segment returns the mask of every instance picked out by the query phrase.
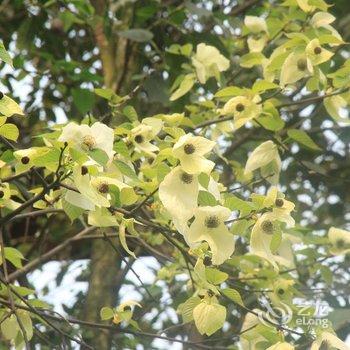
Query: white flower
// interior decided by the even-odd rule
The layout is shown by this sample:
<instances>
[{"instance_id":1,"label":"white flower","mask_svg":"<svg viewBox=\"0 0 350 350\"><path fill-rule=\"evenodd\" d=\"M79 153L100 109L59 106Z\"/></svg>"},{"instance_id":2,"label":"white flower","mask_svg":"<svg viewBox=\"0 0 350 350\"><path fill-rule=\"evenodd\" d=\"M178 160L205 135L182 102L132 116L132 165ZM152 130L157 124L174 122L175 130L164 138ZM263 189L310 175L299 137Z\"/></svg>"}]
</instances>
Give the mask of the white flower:
<instances>
[{"instance_id":1,"label":"white flower","mask_svg":"<svg viewBox=\"0 0 350 350\"><path fill-rule=\"evenodd\" d=\"M151 142L160 131L163 126L162 120L155 118L151 117L143 119L142 123L137 126L131 130L131 137L130 135L131 140L134 144L136 149L147 154L152 155L160 149L151 143Z\"/></svg>"},{"instance_id":2,"label":"white flower","mask_svg":"<svg viewBox=\"0 0 350 350\"><path fill-rule=\"evenodd\" d=\"M191 134L188 134L181 136L173 148L173 154L180 162L182 169L189 174L198 174L202 172L206 173L210 173L213 168L215 163L205 158L204 155L208 153L212 150L215 145L215 142L199 136L194 136Z\"/></svg>"},{"instance_id":3,"label":"white flower","mask_svg":"<svg viewBox=\"0 0 350 350\"><path fill-rule=\"evenodd\" d=\"M257 350L257 344L266 340L261 334L260 329L256 326L263 327L268 327L263 325L256 314L263 314L262 310L256 309L251 310L255 313L247 313L244 319L243 324L241 328L241 334L240 341L242 345L243 349L252 349Z\"/></svg>"},{"instance_id":4,"label":"white flower","mask_svg":"<svg viewBox=\"0 0 350 350\"><path fill-rule=\"evenodd\" d=\"M251 33L249 36L247 41L250 52L261 52L265 46L268 40L268 32L266 23L265 19L259 17L253 16L245 16L244 23Z\"/></svg>"},{"instance_id":5,"label":"white flower","mask_svg":"<svg viewBox=\"0 0 350 350\"><path fill-rule=\"evenodd\" d=\"M334 22L336 18L334 16L327 12L317 12L312 17L310 22L313 27L317 29L319 28L323 28L329 31L338 41L339 42L331 43L330 46L334 46L342 44L344 42L341 36L338 31L333 28L330 24Z\"/></svg>"},{"instance_id":6,"label":"white flower","mask_svg":"<svg viewBox=\"0 0 350 350\"><path fill-rule=\"evenodd\" d=\"M251 32L255 34L263 32L268 32L267 27L265 19L255 16L246 16L244 20L244 23L245 25L250 31Z\"/></svg>"},{"instance_id":7,"label":"white flower","mask_svg":"<svg viewBox=\"0 0 350 350\"><path fill-rule=\"evenodd\" d=\"M218 49L212 46L207 45L201 42L197 47L196 54L192 58L192 63L196 70L197 76L200 83L204 84L208 78L213 77L219 78L219 72L226 71L229 67L230 61L221 55Z\"/></svg>"},{"instance_id":8,"label":"white flower","mask_svg":"<svg viewBox=\"0 0 350 350\"><path fill-rule=\"evenodd\" d=\"M281 160L279 155L277 146L271 141L266 141L253 150L253 152L249 156L245 168L244 173L247 174L259 168L267 167L270 163L274 163L275 167L275 173L279 173L281 166ZM267 175L271 175L271 173Z\"/></svg>"},{"instance_id":9,"label":"white flower","mask_svg":"<svg viewBox=\"0 0 350 350\"><path fill-rule=\"evenodd\" d=\"M272 212L276 217L280 218L280 221L286 222L290 226L295 226L295 221L289 214L295 209L295 204L285 199L283 195L279 194L278 190L276 186L272 186L268 192L264 202L264 206L268 207L273 206Z\"/></svg>"},{"instance_id":10,"label":"white flower","mask_svg":"<svg viewBox=\"0 0 350 350\"><path fill-rule=\"evenodd\" d=\"M199 190L198 177L187 173L179 166L178 166L165 176L159 187L159 198L166 209L174 220L175 226L180 226L178 231L183 232L184 228L187 227L187 222L193 215L194 210L197 206L197 201Z\"/></svg>"},{"instance_id":11,"label":"white flower","mask_svg":"<svg viewBox=\"0 0 350 350\"><path fill-rule=\"evenodd\" d=\"M21 204L14 201L11 199L11 195L13 195L17 194L16 191L12 191L8 183L1 183L0 186L0 208L4 208L3 207L13 210L17 209L20 205Z\"/></svg>"},{"instance_id":12,"label":"white flower","mask_svg":"<svg viewBox=\"0 0 350 350\"><path fill-rule=\"evenodd\" d=\"M288 84L292 84L296 82L305 77L311 76L314 71L313 66L311 60L307 56L305 52L298 53L293 52L288 55L282 66L280 77L280 83L282 87Z\"/></svg>"},{"instance_id":13,"label":"white flower","mask_svg":"<svg viewBox=\"0 0 350 350\"><path fill-rule=\"evenodd\" d=\"M114 186L118 189L121 203L127 205L134 203L136 201L137 197L134 192L133 188L116 179L111 177L98 175L94 176L90 175L86 167L76 166L73 170L73 182L80 193L76 193L75 191L68 190L65 196L65 199L72 204L86 210L94 210L95 206L100 207L110 207L112 198L110 193Z\"/></svg>"},{"instance_id":14,"label":"white flower","mask_svg":"<svg viewBox=\"0 0 350 350\"><path fill-rule=\"evenodd\" d=\"M220 111L223 115L227 115L232 114L234 117L234 125L235 129L237 129L244 125L247 122L260 116L262 110L262 106L259 103L261 98L257 95L252 98L250 98L243 96L237 96L230 99L224 106Z\"/></svg>"},{"instance_id":15,"label":"white flower","mask_svg":"<svg viewBox=\"0 0 350 350\"><path fill-rule=\"evenodd\" d=\"M339 255L346 254L350 252L350 232L345 230L340 229L333 227L331 227L328 232L328 236L329 240L332 245L330 252L335 255Z\"/></svg>"},{"instance_id":16,"label":"white flower","mask_svg":"<svg viewBox=\"0 0 350 350\"><path fill-rule=\"evenodd\" d=\"M318 39L314 39L310 41L306 47L306 54L309 59L314 66L321 64L327 61L334 55L333 52L327 50L321 47L321 45Z\"/></svg>"},{"instance_id":17,"label":"white flower","mask_svg":"<svg viewBox=\"0 0 350 350\"><path fill-rule=\"evenodd\" d=\"M274 233L276 229L280 229L278 228L279 222L283 222L290 226L294 226L294 221L289 214L281 213L270 212L262 214L253 227L251 235L250 243L251 253L261 257L269 261L273 265L275 269L279 269L276 262L277 259L271 250L271 241Z\"/></svg>"},{"instance_id":18,"label":"white flower","mask_svg":"<svg viewBox=\"0 0 350 350\"><path fill-rule=\"evenodd\" d=\"M62 132L57 141L63 142L67 142L74 146L72 147L77 147L82 150L87 151L91 151L95 149L100 149L104 151L107 155L109 159L113 159L114 152L113 150L114 134L114 130L105 125L99 122L94 123L91 127L87 125L78 125L74 122L70 122L70 123L63 127Z\"/></svg>"},{"instance_id":19,"label":"white flower","mask_svg":"<svg viewBox=\"0 0 350 350\"><path fill-rule=\"evenodd\" d=\"M296 0L297 3L300 8L305 12L311 12L315 11L316 7L309 4L309 0Z\"/></svg>"},{"instance_id":20,"label":"white flower","mask_svg":"<svg viewBox=\"0 0 350 350\"><path fill-rule=\"evenodd\" d=\"M346 350L350 350L350 347L347 345L342 341L335 335L327 331L325 331L321 333L321 334L312 344L310 350L318 350L329 349Z\"/></svg>"},{"instance_id":21,"label":"white flower","mask_svg":"<svg viewBox=\"0 0 350 350\"><path fill-rule=\"evenodd\" d=\"M230 217L231 212L228 208L220 206L214 206L212 207L207 206L203 207L198 207L194 212L195 219L186 233L187 240L191 243L198 243L204 241L208 243L212 253L212 264L219 265L225 262L232 254L234 252L235 244L233 236L228 230L224 222Z\"/></svg>"},{"instance_id":22,"label":"white flower","mask_svg":"<svg viewBox=\"0 0 350 350\"><path fill-rule=\"evenodd\" d=\"M279 342L275 344L266 349L267 350L294 350L295 348L291 344L284 342Z\"/></svg>"}]
</instances>

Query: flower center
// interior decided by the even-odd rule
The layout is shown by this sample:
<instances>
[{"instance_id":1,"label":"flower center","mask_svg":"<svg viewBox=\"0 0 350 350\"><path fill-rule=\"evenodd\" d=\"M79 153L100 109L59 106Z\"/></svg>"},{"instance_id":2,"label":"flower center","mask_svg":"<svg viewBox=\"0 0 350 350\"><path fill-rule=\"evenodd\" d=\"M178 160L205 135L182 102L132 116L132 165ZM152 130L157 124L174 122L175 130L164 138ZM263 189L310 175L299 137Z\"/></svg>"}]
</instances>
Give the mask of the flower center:
<instances>
[{"instance_id":1,"label":"flower center","mask_svg":"<svg viewBox=\"0 0 350 350\"><path fill-rule=\"evenodd\" d=\"M96 145L96 141L94 137L90 135L85 135L83 138L83 142L82 142L84 146L86 146L89 150L93 150Z\"/></svg>"},{"instance_id":2,"label":"flower center","mask_svg":"<svg viewBox=\"0 0 350 350\"><path fill-rule=\"evenodd\" d=\"M193 179L193 175L189 174L185 172L183 172L180 176L181 181L186 184L188 184L192 183Z\"/></svg>"},{"instance_id":3,"label":"flower center","mask_svg":"<svg viewBox=\"0 0 350 350\"><path fill-rule=\"evenodd\" d=\"M320 47L315 47L314 50L314 54L318 55L321 54L322 50Z\"/></svg>"},{"instance_id":4,"label":"flower center","mask_svg":"<svg viewBox=\"0 0 350 350\"><path fill-rule=\"evenodd\" d=\"M100 183L98 186L98 190L99 192L105 194L106 192L107 194L109 190L109 186L108 183L104 182Z\"/></svg>"},{"instance_id":5,"label":"flower center","mask_svg":"<svg viewBox=\"0 0 350 350\"><path fill-rule=\"evenodd\" d=\"M87 174L88 172L88 168L86 166L82 166L81 169L81 175L83 175L83 176Z\"/></svg>"},{"instance_id":6,"label":"flower center","mask_svg":"<svg viewBox=\"0 0 350 350\"><path fill-rule=\"evenodd\" d=\"M136 135L134 139L136 143L140 144L144 141L144 137L141 135Z\"/></svg>"},{"instance_id":7,"label":"flower center","mask_svg":"<svg viewBox=\"0 0 350 350\"><path fill-rule=\"evenodd\" d=\"M241 103L238 103L236 106L236 111L238 112L242 112L245 110L245 106Z\"/></svg>"},{"instance_id":8,"label":"flower center","mask_svg":"<svg viewBox=\"0 0 350 350\"><path fill-rule=\"evenodd\" d=\"M217 228L219 225L219 218L215 215L211 215L207 217L206 216L205 222L205 226L208 228Z\"/></svg>"},{"instance_id":9,"label":"flower center","mask_svg":"<svg viewBox=\"0 0 350 350\"><path fill-rule=\"evenodd\" d=\"M273 232L273 223L269 220L264 220L261 225L262 230L266 233L268 234L272 234Z\"/></svg>"},{"instance_id":10,"label":"flower center","mask_svg":"<svg viewBox=\"0 0 350 350\"><path fill-rule=\"evenodd\" d=\"M286 291L282 288L279 288L277 291L277 292L279 295L283 295L285 292Z\"/></svg>"},{"instance_id":11,"label":"flower center","mask_svg":"<svg viewBox=\"0 0 350 350\"><path fill-rule=\"evenodd\" d=\"M344 248L345 246L345 241L342 239L338 239L336 242L337 249L338 248Z\"/></svg>"},{"instance_id":12,"label":"flower center","mask_svg":"<svg viewBox=\"0 0 350 350\"><path fill-rule=\"evenodd\" d=\"M284 203L284 200L280 198L278 198L277 200L276 198L275 205L278 207L283 207Z\"/></svg>"},{"instance_id":13,"label":"flower center","mask_svg":"<svg viewBox=\"0 0 350 350\"><path fill-rule=\"evenodd\" d=\"M306 59L302 58L298 60L297 63L297 68L301 71L305 71L307 68L307 63Z\"/></svg>"},{"instance_id":14,"label":"flower center","mask_svg":"<svg viewBox=\"0 0 350 350\"><path fill-rule=\"evenodd\" d=\"M184 152L189 155L189 154L193 154L195 151L195 146L192 144L185 144L184 147Z\"/></svg>"},{"instance_id":15,"label":"flower center","mask_svg":"<svg viewBox=\"0 0 350 350\"><path fill-rule=\"evenodd\" d=\"M30 160L29 157L25 156L21 158L21 163L25 165L26 164L28 164Z\"/></svg>"},{"instance_id":16,"label":"flower center","mask_svg":"<svg viewBox=\"0 0 350 350\"><path fill-rule=\"evenodd\" d=\"M3 198L4 197L4 193L1 189L0 191L0 198Z\"/></svg>"},{"instance_id":17,"label":"flower center","mask_svg":"<svg viewBox=\"0 0 350 350\"><path fill-rule=\"evenodd\" d=\"M203 259L203 264L206 266L210 266L212 265L212 261L210 257L209 256L205 256L204 261Z\"/></svg>"}]
</instances>

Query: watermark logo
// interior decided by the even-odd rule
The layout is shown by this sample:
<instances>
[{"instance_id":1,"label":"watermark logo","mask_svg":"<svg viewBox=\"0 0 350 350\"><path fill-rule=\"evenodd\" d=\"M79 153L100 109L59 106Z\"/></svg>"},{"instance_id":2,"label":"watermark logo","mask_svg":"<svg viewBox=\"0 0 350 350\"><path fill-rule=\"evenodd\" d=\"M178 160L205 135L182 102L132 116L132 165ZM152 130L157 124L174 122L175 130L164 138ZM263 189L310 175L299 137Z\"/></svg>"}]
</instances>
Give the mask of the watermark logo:
<instances>
[{"instance_id":1,"label":"watermark logo","mask_svg":"<svg viewBox=\"0 0 350 350\"><path fill-rule=\"evenodd\" d=\"M287 326L293 319L296 326L319 326L323 328L328 328L330 322L327 318L329 311L329 304L318 299L316 302L304 302L294 305L297 309L293 312L289 305L281 302L276 306L270 304L272 303L264 302L265 311L258 311L258 317L261 323L268 326L272 326L277 324L283 326Z\"/></svg>"}]
</instances>

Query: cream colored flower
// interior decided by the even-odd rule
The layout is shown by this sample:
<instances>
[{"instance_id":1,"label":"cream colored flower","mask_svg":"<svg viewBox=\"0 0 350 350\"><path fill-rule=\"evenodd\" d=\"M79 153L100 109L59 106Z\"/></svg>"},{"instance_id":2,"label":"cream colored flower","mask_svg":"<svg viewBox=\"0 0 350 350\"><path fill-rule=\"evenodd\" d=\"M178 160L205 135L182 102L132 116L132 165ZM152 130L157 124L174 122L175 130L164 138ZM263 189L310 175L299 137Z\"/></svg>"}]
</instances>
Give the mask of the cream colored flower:
<instances>
[{"instance_id":1,"label":"cream colored flower","mask_svg":"<svg viewBox=\"0 0 350 350\"><path fill-rule=\"evenodd\" d=\"M202 172L206 173L210 173L215 165L215 163L205 158L204 155L210 152L214 147L216 143L203 137L199 136L194 136L191 134L187 134L182 136L181 136L174 146L173 149L173 154L180 162L182 169L189 174L198 174Z\"/></svg>"},{"instance_id":2,"label":"cream colored flower","mask_svg":"<svg viewBox=\"0 0 350 350\"><path fill-rule=\"evenodd\" d=\"M257 315L264 313L258 309L253 309L254 314L252 313L247 313L244 319L243 324L241 330L242 335L240 336L240 340L243 349L248 349L257 350L257 344L261 342L267 340L261 335L259 327L268 327L261 323Z\"/></svg>"},{"instance_id":3,"label":"cream colored flower","mask_svg":"<svg viewBox=\"0 0 350 350\"><path fill-rule=\"evenodd\" d=\"M155 118L151 117L143 119L142 123L131 130L130 140L135 144L135 149L141 152L145 152L147 154L152 155L160 149L151 142L161 130L163 126L162 120Z\"/></svg>"},{"instance_id":4,"label":"cream colored flower","mask_svg":"<svg viewBox=\"0 0 350 350\"><path fill-rule=\"evenodd\" d=\"M65 196L65 199L72 204L86 210L94 210L95 206L100 207L110 207L112 198L111 192L115 186L118 190L121 203L127 205L133 204L137 198L133 188L114 178L106 176L96 175L90 175L86 167L76 166L73 170L73 180L74 184L80 193L76 193L75 191L68 190Z\"/></svg>"},{"instance_id":5,"label":"cream colored flower","mask_svg":"<svg viewBox=\"0 0 350 350\"><path fill-rule=\"evenodd\" d=\"M321 47L321 45L318 39L314 39L310 41L306 47L306 54L307 56L310 60L313 66L315 66L323 63L327 61L334 55L333 52L327 50Z\"/></svg>"},{"instance_id":6,"label":"cream colored flower","mask_svg":"<svg viewBox=\"0 0 350 350\"><path fill-rule=\"evenodd\" d=\"M267 350L294 350L295 348L291 344L284 342L279 342L275 344L266 349Z\"/></svg>"},{"instance_id":7,"label":"cream colored flower","mask_svg":"<svg viewBox=\"0 0 350 350\"><path fill-rule=\"evenodd\" d=\"M275 269L279 269L276 262L278 260L272 252L271 249L271 243L273 235L276 231L276 230L280 230L280 223L283 222L290 226L294 226L294 221L289 214L283 213L269 212L261 215L254 225L251 233L250 246L252 254L259 256L269 261L273 265Z\"/></svg>"},{"instance_id":8,"label":"cream colored flower","mask_svg":"<svg viewBox=\"0 0 350 350\"><path fill-rule=\"evenodd\" d=\"M232 254L234 252L235 244L233 236L228 230L224 222L230 217L231 212L228 208L220 206L214 206L212 207L206 206L204 207L198 207L194 212L195 219L186 233L187 240L191 243L198 243L204 241L208 243L212 253L212 263L215 265L219 265L225 262Z\"/></svg>"},{"instance_id":9,"label":"cream colored flower","mask_svg":"<svg viewBox=\"0 0 350 350\"><path fill-rule=\"evenodd\" d=\"M345 230L340 229L333 227L331 227L328 232L328 236L329 240L332 245L330 252L334 255L341 255L346 254L350 252L350 232Z\"/></svg>"},{"instance_id":10,"label":"cream colored flower","mask_svg":"<svg viewBox=\"0 0 350 350\"><path fill-rule=\"evenodd\" d=\"M308 57L304 51L300 53L292 52L288 56L284 62L281 69L280 78L280 83L282 87L288 84L292 84L296 82L305 77L311 76L313 74L314 70L311 60Z\"/></svg>"},{"instance_id":11,"label":"cream colored flower","mask_svg":"<svg viewBox=\"0 0 350 350\"><path fill-rule=\"evenodd\" d=\"M0 186L0 208L7 208L11 210L13 210L17 209L20 205L20 203L18 203L11 199L11 195L15 194L13 190L12 192L8 183L1 183Z\"/></svg>"},{"instance_id":12,"label":"cream colored flower","mask_svg":"<svg viewBox=\"0 0 350 350\"><path fill-rule=\"evenodd\" d=\"M330 24L334 22L336 18L334 16L327 12L317 12L312 17L310 22L313 27L317 29L319 28L323 28L327 30L337 39L338 39L338 42L336 42L329 45L331 46L336 46L341 44L344 43L344 42L341 36L337 30L333 28Z\"/></svg>"},{"instance_id":13,"label":"cream colored flower","mask_svg":"<svg viewBox=\"0 0 350 350\"><path fill-rule=\"evenodd\" d=\"M199 190L198 176L187 173L179 166L172 170L169 174L167 174L159 186L159 198L166 209L174 220L175 226L179 226L181 233L187 226L187 222L193 215L194 210L197 206L197 202Z\"/></svg>"},{"instance_id":14,"label":"cream colored flower","mask_svg":"<svg viewBox=\"0 0 350 350\"><path fill-rule=\"evenodd\" d=\"M296 0L297 3L300 8L305 12L311 12L315 11L316 7L312 5L309 4L309 0Z\"/></svg>"},{"instance_id":15,"label":"cream colored flower","mask_svg":"<svg viewBox=\"0 0 350 350\"><path fill-rule=\"evenodd\" d=\"M246 16L244 20L244 24L249 30L251 34L249 36L247 42L250 52L261 52L264 48L268 40L268 31L265 19L260 17L252 16Z\"/></svg>"},{"instance_id":16,"label":"cream colored flower","mask_svg":"<svg viewBox=\"0 0 350 350\"><path fill-rule=\"evenodd\" d=\"M110 128L104 124L99 122L94 123L91 127L87 125L78 125L74 122L70 122L70 123L63 127L62 132L57 141L63 142L67 142L73 146L78 148L84 151L91 151L95 149L99 149L104 151L107 155L109 159L113 159L114 153L113 149L114 135L114 131Z\"/></svg>"},{"instance_id":17,"label":"cream colored flower","mask_svg":"<svg viewBox=\"0 0 350 350\"><path fill-rule=\"evenodd\" d=\"M216 47L211 46L201 43L197 46L196 54L192 58L192 63L196 70L197 76L200 83L204 84L210 77L214 77L219 80L219 73L228 70L230 62L222 55Z\"/></svg>"},{"instance_id":18,"label":"cream colored flower","mask_svg":"<svg viewBox=\"0 0 350 350\"><path fill-rule=\"evenodd\" d=\"M235 129L237 129L244 125L247 122L257 117L261 114L262 108L261 104L259 103L261 100L259 96L255 95L252 99L245 96L237 96L230 99L224 106L220 111L223 115L228 115L232 114L234 118L234 125Z\"/></svg>"},{"instance_id":19,"label":"cream colored flower","mask_svg":"<svg viewBox=\"0 0 350 350\"><path fill-rule=\"evenodd\" d=\"M346 350L350 350L350 347L347 345L336 336L328 331L323 331L312 344L310 350L320 350L329 349Z\"/></svg>"},{"instance_id":20,"label":"cream colored flower","mask_svg":"<svg viewBox=\"0 0 350 350\"><path fill-rule=\"evenodd\" d=\"M249 156L245 168L244 173L247 174L259 168L262 168L268 165L269 163L274 162L276 163L276 167L279 171L281 167L281 160L279 155L277 146L271 141L266 141L253 150L253 152Z\"/></svg>"},{"instance_id":21,"label":"cream colored flower","mask_svg":"<svg viewBox=\"0 0 350 350\"><path fill-rule=\"evenodd\" d=\"M264 206L269 207L273 206L272 213L278 217L282 219L280 221L286 222L290 226L295 226L295 221L289 214L295 209L295 204L285 199L283 195L279 193L276 186L272 186L268 192L266 197L264 201Z\"/></svg>"}]
</instances>

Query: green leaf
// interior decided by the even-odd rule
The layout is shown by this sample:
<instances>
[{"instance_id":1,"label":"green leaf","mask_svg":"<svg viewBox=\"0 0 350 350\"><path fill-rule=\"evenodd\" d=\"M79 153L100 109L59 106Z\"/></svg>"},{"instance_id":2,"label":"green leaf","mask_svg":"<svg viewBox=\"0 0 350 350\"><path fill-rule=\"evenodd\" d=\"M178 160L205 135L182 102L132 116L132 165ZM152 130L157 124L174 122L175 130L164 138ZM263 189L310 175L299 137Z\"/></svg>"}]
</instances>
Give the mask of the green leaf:
<instances>
[{"instance_id":1,"label":"green leaf","mask_svg":"<svg viewBox=\"0 0 350 350\"><path fill-rule=\"evenodd\" d=\"M0 103L0 114L2 114L4 116L9 117L15 114L18 115L24 115L23 111L22 110L18 104L12 99L9 97L5 95L1 98Z\"/></svg>"},{"instance_id":2,"label":"green leaf","mask_svg":"<svg viewBox=\"0 0 350 350\"><path fill-rule=\"evenodd\" d=\"M278 231L275 231L273 235L270 243L270 248L272 253L276 253L281 243L282 239L282 233L279 229Z\"/></svg>"},{"instance_id":3,"label":"green leaf","mask_svg":"<svg viewBox=\"0 0 350 350\"><path fill-rule=\"evenodd\" d=\"M277 131L283 128L285 124L286 123L282 120L278 111L271 102L266 102L263 109L263 113L258 119L265 129L273 131Z\"/></svg>"},{"instance_id":4,"label":"green leaf","mask_svg":"<svg viewBox=\"0 0 350 350\"><path fill-rule=\"evenodd\" d=\"M21 252L18 250L14 248L10 247L5 247L4 250L5 259L11 262L14 266L18 268L22 267L22 260L24 260L25 259Z\"/></svg>"},{"instance_id":5,"label":"green leaf","mask_svg":"<svg viewBox=\"0 0 350 350\"><path fill-rule=\"evenodd\" d=\"M8 139L15 141L17 140L19 135L19 131L16 125L9 123L7 124L5 124L0 127L0 135L1 135Z\"/></svg>"},{"instance_id":6,"label":"green leaf","mask_svg":"<svg viewBox=\"0 0 350 350\"><path fill-rule=\"evenodd\" d=\"M100 316L101 320L106 320L110 319L114 317L114 312L112 308L108 307L103 307L100 311Z\"/></svg>"},{"instance_id":7,"label":"green leaf","mask_svg":"<svg viewBox=\"0 0 350 350\"><path fill-rule=\"evenodd\" d=\"M200 305L201 300L199 297L195 296L196 297L191 297L188 299L183 303L179 305L178 310L178 311L181 315L184 323L187 323L192 321L193 319L193 310L199 303Z\"/></svg>"},{"instance_id":8,"label":"green leaf","mask_svg":"<svg viewBox=\"0 0 350 350\"><path fill-rule=\"evenodd\" d=\"M288 136L300 144L307 147L307 148L318 151L322 149L308 136L306 132L301 130L295 129L289 129L287 132Z\"/></svg>"},{"instance_id":9,"label":"green leaf","mask_svg":"<svg viewBox=\"0 0 350 350\"><path fill-rule=\"evenodd\" d=\"M240 61L240 65L245 68L251 68L256 65L261 65L265 57L262 53L249 53L247 54L242 56Z\"/></svg>"},{"instance_id":10,"label":"green leaf","mask_svg":"<svg viewBox=\"0 0 350 350\"><path fill-rule=\"evenodd\" d=\"M109 158L105 151L104 151L100 149L94 149L90 151L89 152L89 156L93 159L98 163L104 166L106 165L109 159Z\"/></svg>"},{"instance_id":11,"label":"green leaf","mask_svg":"<svg viewBox=\"0 0 350 350\"><path fill-rule=\"evenodd\" d=\"M84 211L84 209L78 207L70 203L63 199L62 200L62 208L67 215L70 219L72 221L73 221L79 217Z\"/></svg>"},{"instance_id":12,"label":"green leaf","mask_svg":"<svg viewBox=\"0 0 350 350\"><path fill-rule=\"evenodd\" d=\"M131 29L127 30L118 32L119 35L125 38L138 42L147 42L153 39L153 33L148 30L142 29Z\"/></svg>"},{"instance_id":13,"label":"green leaf","mask_svg":"<svg viewBox=\"0 0 350 350\"><path fill-rule=\"evenodd\" d=\"M95 94L105 99L110 100L111 100L112 96L114 95L114 91L112 89L104 88L97 88L95 89L94 90Z\"/></svg>"},{"instance_id":14,"label":"green leaf","mask_svg":"<svg viewBox=\"0 0 350 350\"><path fill-rule=\"evenodd\" d=\"M219 98L229 97L238 96L242 94L242 89L234 86L230 87L227 87L219 90L214 96L214 97Z\"/></svg>"},{"instance_id":15,"label":"green leaf","mask_svg":"<svg viewBox=\"0 0 350 350\"><path fill-rule=\"evenodd\" d=\"M10 340L15 338L20 329L15 315L13 314L2 322L1 325L1 331L4 336L7 340Z\"/></svg>"},{"instance_id":16,"label":"green leaf","mask_svg":"<svg viewBox=\"0 0 350 350\"><path fill-rule=\"evenodd\" d=\"M238 291L232 288L225 288L227 289L223 289L222 292L224 295L236 303L242 306L245 306L240 294Z\"/></svg>"},{"instance_id":17,"label":"green leaf","mask_svg":"<svg viewBox=\"0 0 350 350\"><path fill-rule=\"evenodd\" d=\"M233 195L230 195L225 198L225 206L229 208L231 210L237 210L242 211L246 213L250 213L251 211L255 209L255 205L253 203L245 201Z\"/></svg>"},{"instance_id":18,"label":"green leaf","mask_svg":"<svg viewBox=\"0 0 350 350\"><path fill-rule=\"evenodd\" d=\"M94 105L94 95L90 90L84 89L72 89L72 93L73 101L78 110L84 115L89 111L91 111Z\"/></svg>"},{"instance_id":19,"label":"green leaf","mask_svg":"<svg viewBox=\"0 0 350 350\"><path fill-rule=\"evenodd\" d=\"M252 90L256 93L260 93L267 90L279 88L279 85L275 84L275 83L264 80L259 80L255 82L252 88Z\"/></svg>"},{"instance_id":20,"label":"green leaf","mask_svg":"<svg viewBox=\"0 0 350 350\"><path fill-rule=\"evenodd\" d=\"M228 278L228 274L217 269L213 268L206 268L205 273L206 273L206 277L209 283L211 283L217 285L222 283Z\"/></svg>"},{"instance_id":21,"label":"green leaf","mask_svg":"<svg viewBox=\"0 0 350 350\"><path fill-rule=\"evenodd\" d=\"M138 116L136 111L135 108L129 105L123 109L123 113L130 121L134 121L138 120Z\"/></svg>"},{"instance_id":22,"label":"green leaf","mask_svg":"<svg viewBox=\"0 0 350 350\"><path fill-rule=\"evenodd\" d=\"M217 205L217 201L213 195L209 192L205 191L199 191L198 200L199 205L204 206L213 206Z\"/></svg>"},{"instance_id":23,"label":"green leaf","mask_svg":"<svg viewBox=\"0 0 350 350\"><path fill-rule=\"evenodd\" d=\"M174 101L186 94L193 86L195 82L195 78L196 79L194 74L187 74L183 79L180 84L178 89L171 95L170 100L170 101Z\"/></svg>"},{"instance_id":24,"label":"green leaf","mask_svg":"<svg viewBox=\"0 0 350 350\"><path fill-rule=\"evenodd\" d=\"M5 48L3 42L0 42L0 59L6 63L13 67L13 63L12 59Z\"/></svg>"},{"instance_id":25,"label":"green leaf","mask_svg":"<svg viewBox=\"0 0 350 350\"><path fill-rule=\"evenodd\" d=\"M182 55L189 57L191 55L193 48L192 44L186 44L182 46L177 44L172 44L166 51L173 54Z\"/></svg>"},{"instance_id":26,"label":"green leaf","mask_svg":"<svg viewBox=\"0 0 350 350\"><path fill-rule=\"evenodd\" d=\"M118 160L115 160L115 163L118 168L121 172L122 174L137 182L139 182L139 180L136 174L132 168L130 166L123 162Z\"/></svg>"},{"instance_id":27,"label":"green leaf","mask_svg":"<svg viewBox=\"0 0 350 350\"><path fill-rule=\"evenodd\" d=\"M193 317L197 328L200 334L206 334L210 336L223 326L226 318L226 309L224 306L217 304L210 304L204 300L194 308L193 313Z\"/></svg>"},{"instance_id":28,"label":"green leaf","mask_svg":"<svg viewBox=\"0 0 350 350\"><path fill-rule=\"evenodd\" d=\"M333 273L330 269L329 267L325 266L320 266L320 269L323 280L329 285L331 285L333 281Z\"/></svg>"}]
</instances>

